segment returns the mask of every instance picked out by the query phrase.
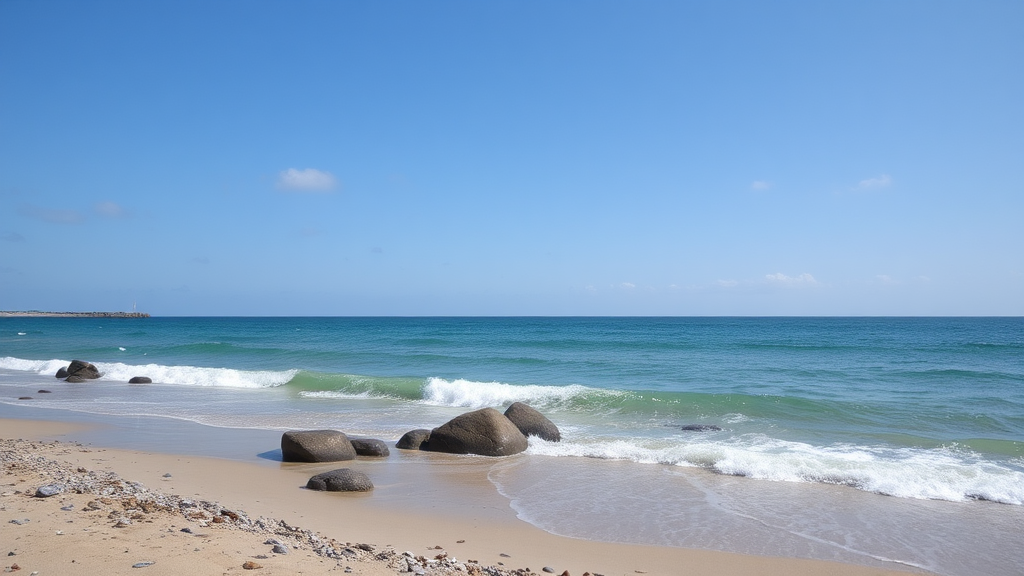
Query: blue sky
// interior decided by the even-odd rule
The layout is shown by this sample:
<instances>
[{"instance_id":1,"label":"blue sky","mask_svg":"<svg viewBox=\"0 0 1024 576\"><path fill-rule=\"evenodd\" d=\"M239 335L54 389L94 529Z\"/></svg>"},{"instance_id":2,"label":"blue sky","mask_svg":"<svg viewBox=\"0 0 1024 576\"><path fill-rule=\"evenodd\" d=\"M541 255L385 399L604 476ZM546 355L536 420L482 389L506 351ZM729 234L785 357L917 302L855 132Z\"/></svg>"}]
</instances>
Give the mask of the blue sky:
<instances>
[{"instance_id":1,"label":"blue sky","mask_svg":"<svg viewBox=\"0 0 1024 576\"><path fill-rule=\"evenodd\" d=\"M140 310L167 315L1024 315L1024 2L741 2L40 2L0 0L0 309Z\"/></svg>"}]
</instances>

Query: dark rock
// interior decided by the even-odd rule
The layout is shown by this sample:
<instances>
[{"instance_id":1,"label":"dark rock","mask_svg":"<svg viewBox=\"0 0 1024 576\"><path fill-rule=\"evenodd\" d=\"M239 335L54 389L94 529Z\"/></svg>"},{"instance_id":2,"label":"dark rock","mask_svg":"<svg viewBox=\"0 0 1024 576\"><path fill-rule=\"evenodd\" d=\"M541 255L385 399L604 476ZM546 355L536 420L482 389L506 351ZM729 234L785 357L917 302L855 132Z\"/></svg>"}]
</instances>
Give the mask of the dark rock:
<instances>
[{"instance_id":1,"label":"dark rock","mask_svg":"<svg viewBox=\"0 0 1024 576\"><path fill-rule=\"evenodd\" d=\"M506 456L524 451L528 446L527 439L512 421L493 408L485 408L460 415L430 432L430 439L420 448L431 451L460 454L474 454L488 456Z\"/></svg>"},{"instance_id":2,"label":"dark rock","mask_svg":"<svg viewBox=\"0 0 1024 576\"><path fill-rule=\"evenodd\" d=\"M53 496L61 493L65 490L62 486L58 485L46 485L37 488L35 496L41 498L45 498Z\"/></svg>"},{"instance_id":3,"label":"dark rock","mask_svg":"<svg viewBox=\"0 0 1024 576\"><path fill-rule=\"evenodd\" d=\"M69 383L82 383L86 382L86 379L82 377L78 376L70 376L64 380Z\"/></svg>"},{"instance_id":4,"label":"dark rock","mask_svg":"<svg viewBox=\"0 0 1024 576\"><path fill-rule=\"evenodd\" d=\"M533 408L520 402L515 402L505 411L504 415L515 424L518 429L526 436L537 436L545 440L555 442L560 441L560 432L557 426L549 419Z\"/></svg>"},{"instance_id":5,"label":"dark rock","mask_svg":"<svg viewBox=\"0 0 1024 576\"><path fill-rule=\"evenodd\" d=\"M350 441L358 456L362 456L385 457L389 456L390 452L385 442L378 439L351 439Z\"/></svg>"},{"instance_id":6,"label":"dark rock","mask_svg":"<svg viewBox=\"0 0 1024 576\"><path fill-rule=\"evenodd\" d=\"M314 476L309 479L306 486L308 489L322 491L355 491L362 492L373 490L373 485L369 478L363 473L347 468L342 468L319 474Z\"/></svg>"},{"instance_id":7,"label":"dark rock","mask_svg":"<svg viewBox=\"0 0 1024 576\"><path fill-rule=\"evenodd\" d=\"M284 433L281 440L282 460L288 462L327 462L349 460L356 458L356 452L346 435L340 431L330 430L314 430L312 431L289 431Z\"/></svg>"},{"instance_id":8,"label":"dark rock","mask_svg":"<svg viewBox=\"0 0 1024 576\"><path fill-rule=\"evenodd\" d=\"M396 444L396 448L400 449L415 450L421 449L424 443L428 442L430 435L430 430L422 429L417 429L406 433L402 437Z\"/></svg>"},{"instance_id":9,"label":"dark rock","mask_svg":"<svg viewBox=\"0 0 1024 576\"><path fill-rule=\"evenodd\" d=\"M134 384L147 384L152 383L152 379L148 377L142 376L137 376L131 378L127 383Z\"/></svg>"},{"instance_id":10,"label":"dark rock","mask_svg":"<svg viewBox=\"0 0 1024 576\"><path fill-rule=\"evenodd\" d=\"M100 373L96 367L92 364L84 361L77 360L73 360L67 370L69 376L76 376L85 379L96 379L100 377Z\"/></svg>"},{"instance_id":11,"label":"dark rock","mask_svg":"<svg viewBox=\"0 0 1024 576\"><path fill-rule=\"evenodd\" d=\"M56 373L55 377L58 379L63 379L68 377L69 375L67 367L61 367Z\"/></svg>"},{"instance_id":12,"label":"dark rock","mask_svg":"<svg viewBox=\"0 0 1024 576\"><path fill-rule=\"evenodd\" d=\"M715 425L693 424L683 425L680 430L687 431L705 432L708 431L720 431L723 429L720 427Z\"/></svg>"},{"instance_id":13,"label":"dark rock","mask_svg":"<svg viewBox=\"0 0 1024 576\"><path fill-rule=\"evenodd\" d=\"M276 554L288 554L288 548L282 544L275 544L272 549L272 552Z\"/></svg>"},{"instance_id":14,"label":"dark rock","mask_svg":"<svg viewBox=\"0 0 1024 576\"><path fill-rule=\"evenodd\" d=\"M32 397L28 396L24 396L17 398L20 400L29 400L33 399Z\"/></svg>"},{"instance_id":15,"label":"dark rock","mask_svg":"<svg viewBox=\"0 0 1024 576\"><path fill-rule=\"evenodd\" d=\"M37 391L37 393L42 394L46 394L51 393L51 391L43 389L41 389Z\"/></svg>"}]
</instances>

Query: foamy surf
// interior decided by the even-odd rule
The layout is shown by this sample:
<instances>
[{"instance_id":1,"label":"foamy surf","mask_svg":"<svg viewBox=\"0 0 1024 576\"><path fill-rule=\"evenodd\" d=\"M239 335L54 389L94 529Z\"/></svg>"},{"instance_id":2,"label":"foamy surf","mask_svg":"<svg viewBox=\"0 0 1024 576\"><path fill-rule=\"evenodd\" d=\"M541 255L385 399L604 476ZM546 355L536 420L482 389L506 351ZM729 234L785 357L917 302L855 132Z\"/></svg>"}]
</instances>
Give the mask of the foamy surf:
<instances>
[{"instance_id":1,"label":"foamy surf","mask_svg":"<svg viewBox=\"0 0 1024 576\"><path fill-rule=\"evenodd\" d=\"M557 386L525 385L514 385L497 382L480 382L462 379L450 380L434 377L430 377L423 388L423 402L430 405L478 409L485 407L506 406L518 401L526 403L536 408L553 408L566 405L574 401L582 400L596 395L613 397L621 395L619 392L595 389L579 385Z\"/></svg>"},{"instance_id":2,"label":"foamy surf","mask_svg":"<svg viewBox=\"0 0 1024 576\"><path fill-rule=\"evenodd\" d=\"M266 388L284 385L297 374L299 370L273 371L251 371L222 368L215 368L188 366L168 366L156 364L137 365L97 362L96 366L102 375L100 380L126 382L134 376L148 376L155 383L191 386L242 388ZM61 368L69 365L70 361L57 359L45 360L27 360L9 357L0 358L0 368L4 369L25 371L52 376Z\"/></svg>"},{"instance_id":3,"label":"foamy surf","mask_svg":"<svg viewBox=\"0 0 1024 576\"><path fill-rule=\"evenodd\" d=\"M843 485L869 492L903 498L955 501L984 500L1013 505L1024 505L1024 473L985 460L972 453L948 449L891 448L876 446L837 445L821 447L803 443L778 440L758 435L745 435L724 440L678 443L642 438L575 441L568 439L556 444L531 437L529 453L540 455L582 457L631 461L643 464L656 464L703 468L720 474L783 482L808 482Z\"/></svg>"}]
</instances>

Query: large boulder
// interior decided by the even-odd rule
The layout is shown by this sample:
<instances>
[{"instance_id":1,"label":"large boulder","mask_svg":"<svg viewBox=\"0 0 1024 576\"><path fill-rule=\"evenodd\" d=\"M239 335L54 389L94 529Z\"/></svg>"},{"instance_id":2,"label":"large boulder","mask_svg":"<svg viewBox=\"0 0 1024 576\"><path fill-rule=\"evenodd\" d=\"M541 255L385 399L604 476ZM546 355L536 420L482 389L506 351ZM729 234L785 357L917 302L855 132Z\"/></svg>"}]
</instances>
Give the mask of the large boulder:
<instances>
[{"instance_id":1,"label":"large boulder","mask_svg":"<svg viewBox=\"0 0 1024 576\"><path fill-rule=\"evenodd\" d=\"M547 441L556 442L560 441L561 436L558 427L549 419L533 408L520 402L514 402L503 414L526 436L537 436Z\"/></svg>"},{"instance_id":2,"label":"large boulder","mask_svg":"<svg viewBox=\"0 0 1024 576\"><path fill-rule=\"evenodd\" d=\"M417 429L405 433L396 444L396 448L408 450L418 450L429 440L430 434L430 430L424 429Z\"/></svg>"},{"instance_id":3,"label":"large boulder","mask_svg":"<svg viewBox=\"0 0 1024 576\"><path fill-rule=\"evenodd\" d=\"M64 379L68 377L69 375L67 367L62 367L56 372L55 377L58 379Z\"/></svg>"},{"instance_id":4,"label":"large boulder","mask_svg":"<svg viewBox=\"0 0 1024 576\"><path fill-rule=\"evenodd\" d=\"M356 453L351 443L345 434L339 431L331 430L315 430L311 431L288 431L283 434L281 441L282 459L287 462L327 462L349 460L356 458Z\"/></svg>"},{"instance_id":5,"label":"large boulder","mask_svg":"<svg viewBox=\"0 0 1024 576\"><path fill-rule=\"evenodd\" d=\"M67 369L68 376L76 376L83 379L96 379L100 377L100 373L96 367L92 364L81 360L73 360Z\"/></svg>"},{"instance_id":6,"label":"large boulder","mask_svg":"<svg viewBox=\"0 0 1024 576\"><path fill-rule=\"evenodd\" d=\"M389 456L390 452L385 442L378 439L351 439L350 441L358 456L385 457Z\"/></svg>"},{"instance_id":7,"label":"large boulder","mask_svg":"<svg viewBox=\"0 0 1024 576\"><path fill-rule=\"evenodd\" d=\"M428 441L421 448L432 451L460 454L473 454L489 456L506 456L525 451L528 445L527 439L511 420L493 408L485 408L460 415L439 427L432 430Z\"/></svg>"},{"instance_id":8,"label":"large boulder","mask_svg":"<svg viewBox=\"0 0 1024 576\"><path fill-rule=\"evenodd\" d=\"M343 468L315 475L309 479L306 485L307 489L322 491L351 491L364 492L373 490L373 484L366 474L347 468Z\"/></svg>"}]
</instances>

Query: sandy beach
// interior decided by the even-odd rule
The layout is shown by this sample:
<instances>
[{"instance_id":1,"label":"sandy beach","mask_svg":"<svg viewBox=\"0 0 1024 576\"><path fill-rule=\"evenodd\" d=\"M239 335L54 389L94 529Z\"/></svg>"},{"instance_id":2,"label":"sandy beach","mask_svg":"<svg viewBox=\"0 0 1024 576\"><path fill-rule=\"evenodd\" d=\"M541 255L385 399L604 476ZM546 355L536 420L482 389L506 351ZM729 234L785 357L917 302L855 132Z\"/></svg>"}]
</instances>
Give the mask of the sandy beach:
<instances>
[{"instance_id":1,"label":"sandy beach","mask_svg":"<svg viewBox=\"0 0 1024 576\"><path fill-rule=\"evenodd\" d=\"M149 574L318 574L332 572L374 575L405 573L544 574L546 569L571 575L786 574L883 575L904 572L829 562L588 541L555 536L519 520L486 479L487 463L478 458L463 458L393 451L388 463L363 460L333 464L249 463L223 459L106 448L76 441L88 425L7 418L0 420L2 475L0 479L0 540L4 545L4 568L27 574L86 574L135 573L132 567ZM301 488L314 473L345 466L370 471L378 488L370 495L319 493ZM62 493L46 498L36 496L39 486L67 486ZM288 553L273 553L275 539Z\"/></svg>"}]
</instances>

